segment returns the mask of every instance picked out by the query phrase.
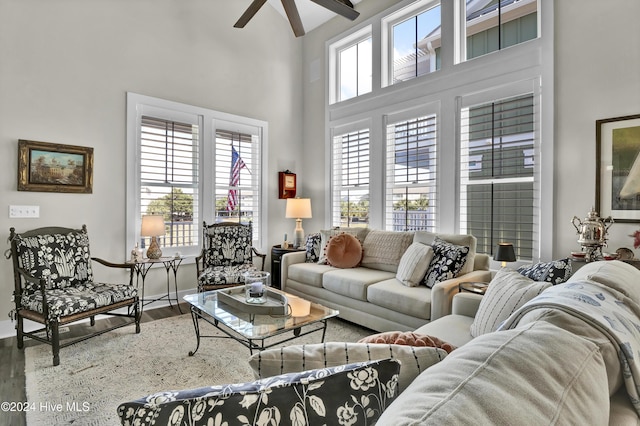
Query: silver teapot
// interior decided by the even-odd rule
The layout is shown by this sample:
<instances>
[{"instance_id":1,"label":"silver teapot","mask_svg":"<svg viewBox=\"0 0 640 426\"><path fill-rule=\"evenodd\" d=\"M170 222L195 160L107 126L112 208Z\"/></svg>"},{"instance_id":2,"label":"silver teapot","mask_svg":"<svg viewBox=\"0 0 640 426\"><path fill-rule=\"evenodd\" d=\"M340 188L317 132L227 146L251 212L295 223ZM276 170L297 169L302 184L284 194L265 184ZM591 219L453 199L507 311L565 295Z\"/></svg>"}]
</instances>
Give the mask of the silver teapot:
<instances>
[{"instance_id":1,"label":"silver teapot","mask_svg":"<svg viewBox=\"0 0 640 426\"><path fill-rule=\"evenodd\" d=\"M614 222L611 216L601 219L593 206L588 215L584 220L580 220L577 216L573 217L572 222L579 236L577 241L582 247L586 254L585 257L587 261L597 260L601 255L601 251L602 247L607 245L607 234L610 227Z\"/></svg>"}]
</instances>

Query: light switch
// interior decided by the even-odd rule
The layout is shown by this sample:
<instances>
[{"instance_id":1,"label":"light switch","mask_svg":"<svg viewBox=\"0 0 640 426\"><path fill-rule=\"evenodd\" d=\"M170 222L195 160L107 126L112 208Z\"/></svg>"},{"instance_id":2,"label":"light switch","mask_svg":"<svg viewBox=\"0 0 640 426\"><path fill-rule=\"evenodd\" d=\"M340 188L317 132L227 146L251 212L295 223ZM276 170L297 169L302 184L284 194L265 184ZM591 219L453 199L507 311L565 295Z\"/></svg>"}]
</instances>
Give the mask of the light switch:
<instances>
[{"instance_id":1,"label":"light switch","mask_svg":"<svg viewBox=\"0 0 640 426\"><path fill-rule=\"evenodd\" d=\"M9 218L39 218L39 206L27 206L9 205Z\"/></svg>"}]
</instances>

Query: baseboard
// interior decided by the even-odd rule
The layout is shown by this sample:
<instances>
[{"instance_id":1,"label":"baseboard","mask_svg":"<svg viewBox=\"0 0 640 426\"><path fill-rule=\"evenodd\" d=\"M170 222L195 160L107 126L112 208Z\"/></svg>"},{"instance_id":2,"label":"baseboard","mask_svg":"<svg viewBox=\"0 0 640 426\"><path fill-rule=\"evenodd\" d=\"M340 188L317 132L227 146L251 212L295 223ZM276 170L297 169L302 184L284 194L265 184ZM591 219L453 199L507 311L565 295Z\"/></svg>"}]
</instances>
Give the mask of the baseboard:
<instances>
[{"instance_id":1,"label":"baseboard","mask_svg":"<svg viewBox=\"0 0 640 426\"><path fill-rule=\"evenodd\" d=\"M15 326L15 322L10 320L0 321L0 339L10 338L16 336ZM169 301L166 299L162 299L148 304L144 306L144 311L169 306ZM24 322L24 330L28 332L42 328L41 324L25 319ZM198 292L195 288L193 289L184 290L178 292L178 300L182 301L184 295L191 294ZM149 296L149 299L154 299L167 295L165 294L159 294L161 295ZM106 318L109 316L103 315L98 315L95 320ZM123 308L115 312L126 312L126 308ZM89 318L85 320L79 321L76 323L88 322ZM171 304L175 305L175 301L173 299ZM173 292L171 296L175 296Z\"/></svg>"}]
</instances>

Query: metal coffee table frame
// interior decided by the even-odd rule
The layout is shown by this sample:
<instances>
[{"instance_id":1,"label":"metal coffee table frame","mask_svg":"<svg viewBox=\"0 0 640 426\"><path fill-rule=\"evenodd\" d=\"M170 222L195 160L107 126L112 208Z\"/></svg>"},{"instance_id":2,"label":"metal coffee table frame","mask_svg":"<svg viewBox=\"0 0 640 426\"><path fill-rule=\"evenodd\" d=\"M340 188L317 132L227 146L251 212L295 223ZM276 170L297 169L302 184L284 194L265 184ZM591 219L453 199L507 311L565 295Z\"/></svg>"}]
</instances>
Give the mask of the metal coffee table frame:
<instances>
[{"instance_id":1,"label":"metal coffee table frame","mask_svg":"<svg viewBox=\"0 0 640 426\"><path fill-rule=\"evenodd\" d=\"M312 333L322 332L321 342L324 342L328 320L338 315L339 311L327 308L318 304L312 303L309 316L296 318L290 316L260 315L248 313L219 301L217 295L217 290L183 296L184 300L189 303L196 336L196 348L188 353L191 357L199 350L201 338L231 338L248 348L251 354L256 350L261 351ZM199 320L203 320L217 328L224 336L202 334Z\"/></svg>"}]
</instances>

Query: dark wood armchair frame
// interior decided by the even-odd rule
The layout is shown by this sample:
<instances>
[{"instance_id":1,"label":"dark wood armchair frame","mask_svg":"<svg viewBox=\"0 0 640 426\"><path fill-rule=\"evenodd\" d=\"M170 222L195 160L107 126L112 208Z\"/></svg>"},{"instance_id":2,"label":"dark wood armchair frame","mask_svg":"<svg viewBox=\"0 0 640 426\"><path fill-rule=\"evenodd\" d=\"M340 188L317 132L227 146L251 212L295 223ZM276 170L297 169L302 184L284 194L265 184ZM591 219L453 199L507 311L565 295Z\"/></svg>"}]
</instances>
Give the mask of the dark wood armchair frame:
<instances>
[{"instance_id":1,"label":"dark wood armchair frame","mask_svg":"<svg viewBox=\"0 0 640 426\"><path fill-rule=\"evenodd\" d=\"M209 261L207 252L209 241L208 235L213 228L241 226L252 228L252 223L245 224L234 222L221 222L208 225L205 221L203 225L202 241L203 247L200 254L195 258L196 262L196 271L198 279L202 273L209 265ZM198 291L206 291L222 289L241 285L243 283L229 283L221 285L210 284L208 285L202 285L198 282ZM261 266L260 270L264 272L266 254L258 252L256 248L252 246L251 247L253 254L261 259Z\"/></svg>"},{"instance_id":2,"label":"dark wood armchair frame","mask_svg":"<svg viewBox=\"0 0 640 426\"><path fill-rule=\"evenodd\" d=\"M49 309L45 292L47 280L43 278L33 276L19 266L15 238L17 234L14 227L10 227L10 246L9 257L13 259L14 280L15 284L14 292L17 345L19 349L23 349L25 336L52 346L53 358L53 366L60 365L59 349L134 323L136 324L135 332L140 334L140 321L139 300L138 296L95 309L76 313L61 317L57 320L48 320L48 313ZM89 318L91 326L95 326L95 316L101 314L110 316L131 318L133 321L128 321L75 338L60 342L59 327L74 322ZM24 308L21 304L23 284L29 282L38 286L41 293L43 304L43 312L41 313ZM86 225L83 225L81 230L59 227L44 227L18 234L24 237L31 237L44 234L66 234L73 231L87 233ZM107 267L125 269L129 269L129 285L133 286L134 264L114 263L94 257L90 259ZM28 319L37 323L44 324L43 328L29 332L24 331L24 319ZM121 308L127 308L127 313L111 312ZM45 338L39 335L44 332Z\"/></svg>"}]
</instances>

